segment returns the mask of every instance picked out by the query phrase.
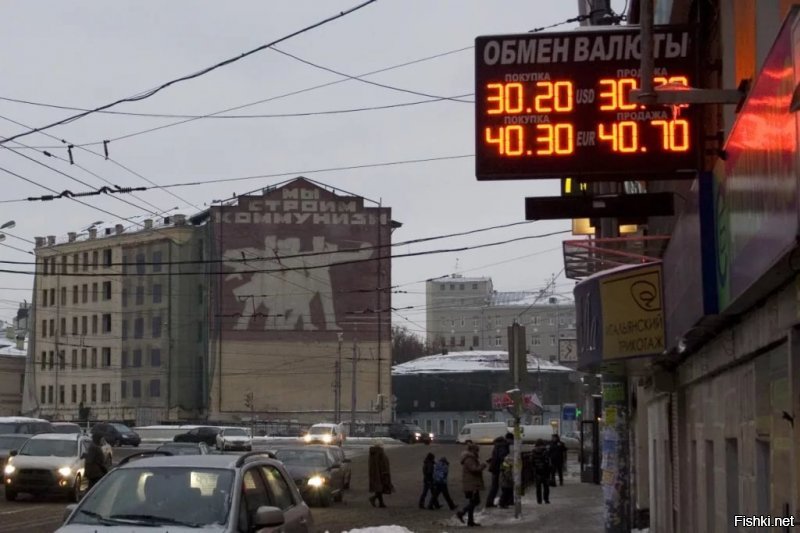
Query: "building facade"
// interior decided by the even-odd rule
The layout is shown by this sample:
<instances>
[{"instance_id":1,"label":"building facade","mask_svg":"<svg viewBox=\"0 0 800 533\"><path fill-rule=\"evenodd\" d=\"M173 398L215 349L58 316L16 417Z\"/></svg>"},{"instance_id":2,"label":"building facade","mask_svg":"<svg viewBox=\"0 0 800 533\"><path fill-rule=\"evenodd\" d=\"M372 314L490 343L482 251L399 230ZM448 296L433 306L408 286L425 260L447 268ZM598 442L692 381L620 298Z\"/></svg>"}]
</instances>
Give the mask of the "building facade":
<instances>
[{"instance_id":1,"label":"building facade","mask_svg":"<svg viewBox=\"0 0 800 533\"><path fill-rule=\"evenodd\" d=\"M499 292L494 290L491 277L465 277L455 274L449 277L432 280L426 283L426 326L428 343L452 351L479 350L507 350L507 328L516 321L525 326L527 347L530 353L549 361L555 361L574 367L577 361L577 352L575 346L575 307L572 301L542 292Z\"/></svg>"}]
</instances>

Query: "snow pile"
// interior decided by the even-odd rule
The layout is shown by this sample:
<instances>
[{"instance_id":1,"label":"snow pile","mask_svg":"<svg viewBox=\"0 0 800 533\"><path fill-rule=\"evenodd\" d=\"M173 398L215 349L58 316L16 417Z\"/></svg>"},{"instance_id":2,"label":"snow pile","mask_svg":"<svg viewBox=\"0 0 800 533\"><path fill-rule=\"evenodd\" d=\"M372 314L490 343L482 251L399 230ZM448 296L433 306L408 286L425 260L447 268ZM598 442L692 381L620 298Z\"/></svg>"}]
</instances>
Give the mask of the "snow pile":
<instances>
[{"instance_id":1,"label":"snow pile","mask_svg":"<svg viewBox=\"0 0 800 533\"><path fill-rule=\"evenodd\" d=\"M342 533L413 533L412 531L404 527L395 525L388 525L384 526L380 526L354 529Z\"/></svg>"},{"instance_id":2,"label":"snow pile","mask_svg":"<svg viewBox=\"0 0 800 533\"><path fill-rule=\"evenodd\" d=\"M432 373L460 373L484 371L501 371L508 372L508 353L504 351L464 351L427 356L394 366L391 371L393 375ZM529 371L556 372L572 372L572 369L528 354L527 359L527 366Z\"/></svg>"}]
</instances>

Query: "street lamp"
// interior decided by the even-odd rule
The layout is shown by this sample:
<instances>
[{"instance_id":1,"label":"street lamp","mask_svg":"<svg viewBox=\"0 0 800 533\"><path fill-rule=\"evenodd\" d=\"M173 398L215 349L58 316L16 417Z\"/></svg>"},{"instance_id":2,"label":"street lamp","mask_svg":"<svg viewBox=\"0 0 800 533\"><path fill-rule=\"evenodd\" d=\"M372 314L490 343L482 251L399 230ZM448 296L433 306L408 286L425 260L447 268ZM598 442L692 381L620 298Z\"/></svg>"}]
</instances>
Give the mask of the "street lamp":
<instances>
[{"instance_id":1,"label":"street lamp","mask_svg":"<svg viewBox=\"0 0 800 533\"><path fill-rule=\"evenodd\" d=\"M15 222L14 220L10 220L0 226L0 230L4 229L13 228L15 227Z\"/></svg>"},{"instance_id":2,"label":"street lamp","mask_svg":"<svg viewBox=\"0 0 800 533\"><path fill-rule=\"evenodd\" d=\"M33 252L28 250L26 250L10 245L6 244L2 244L2 242L6 239L6 235L2 233L0 233L0 246L4 246L21 252L29 254L33 254Z\"/></svg>"}]
</instances>

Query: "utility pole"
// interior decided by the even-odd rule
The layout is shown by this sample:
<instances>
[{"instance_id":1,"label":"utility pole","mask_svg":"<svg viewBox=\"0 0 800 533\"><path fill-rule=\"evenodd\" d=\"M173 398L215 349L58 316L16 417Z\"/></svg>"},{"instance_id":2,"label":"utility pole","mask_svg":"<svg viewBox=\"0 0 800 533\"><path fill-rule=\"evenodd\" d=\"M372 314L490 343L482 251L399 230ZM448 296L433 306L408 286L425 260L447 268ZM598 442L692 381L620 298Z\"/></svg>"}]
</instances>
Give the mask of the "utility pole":
<instances>
[{"instance_id":1,"label":"utility pole","mask_svg":"<svg viewBox=\"0 0 800 533\"><path fill-rule=\"evenodd\" d=\"M338 358L335 365L335 422L339 424L342 420L341 411L342 375L342 350L343 334L341 333L337 333L338 339Z\"/></svg>"},{"instance_id":2,"label":"utility pole","mask_svg":"<svg viewBox=\"0 0 800 533\"><path fill-rule=\"evenodd\" d=\"M515 320L513 325L508 327L509 365L515 387L506 393L512 398L514 410L514 433L513 460L514 495L515 518L521 518L521 505L522 489L521 476L522 468L521 447L522 443L521 420L523 405L523 396L520 387L521 382L527 371L527 353L525 344L525 329Z\"/></svg>"},{"instance_id":3,"label":"utility pole","mask_svg":"<svg viewBox=\"0 0 800 533\"><path fill-rule=\"evenodd\" d=\"M356 418L357 384L357 356L358 352L357 341L354 337L352 352L352 372L351 395L350 433L351 437L354 434Z\"/></svg>"}]
</instances>

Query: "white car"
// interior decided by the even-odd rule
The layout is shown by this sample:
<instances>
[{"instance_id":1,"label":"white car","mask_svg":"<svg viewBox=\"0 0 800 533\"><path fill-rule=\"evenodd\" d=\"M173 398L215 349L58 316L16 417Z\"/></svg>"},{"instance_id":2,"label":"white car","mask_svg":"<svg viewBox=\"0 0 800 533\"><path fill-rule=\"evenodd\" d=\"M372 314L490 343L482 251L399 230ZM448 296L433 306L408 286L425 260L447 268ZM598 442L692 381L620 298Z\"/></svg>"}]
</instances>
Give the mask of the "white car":
<instances>
[{"instance_id":1,"label":"white car","mask_svg":"<svg viewBox=\"0 0 800 533\"><path fill-rule=\"evenodd\" d=\"M79 501L89 486L84 474L84 455L89 447L90 439L84 436L75 434L59 434L48 433L31 436L19 450L13 451L4 468L5 499L13 502L19 493L37 494L56 493L65 495L72 501Z\"/></svg>"},{"instance_id":2,"label":"white car","mask_svg":"<svg viewBox=\"0 0 800 533\"><path fill-rule=\"evenodd\" d=\"M232 450L237 450L252 451L252 438L247 430L239 427L223 427L216 436L216 448L221 451Z\"/></svg>"},{"instance_id":3,"label":"white car","mask_svg":"<svg viewBox=\"0 0 800 533\"><path fill-rule=\"evenodd\" d=\"M330 444L342 446L346 438L344 434L343 424L325 423L320 423L312 425L302 440L308 444Z\"/></svg>"}]
</instances>

